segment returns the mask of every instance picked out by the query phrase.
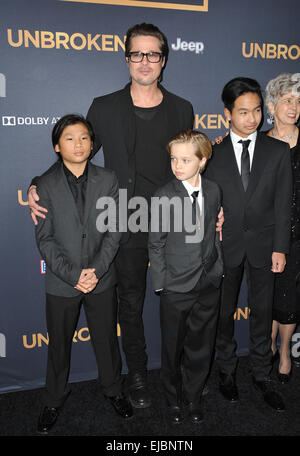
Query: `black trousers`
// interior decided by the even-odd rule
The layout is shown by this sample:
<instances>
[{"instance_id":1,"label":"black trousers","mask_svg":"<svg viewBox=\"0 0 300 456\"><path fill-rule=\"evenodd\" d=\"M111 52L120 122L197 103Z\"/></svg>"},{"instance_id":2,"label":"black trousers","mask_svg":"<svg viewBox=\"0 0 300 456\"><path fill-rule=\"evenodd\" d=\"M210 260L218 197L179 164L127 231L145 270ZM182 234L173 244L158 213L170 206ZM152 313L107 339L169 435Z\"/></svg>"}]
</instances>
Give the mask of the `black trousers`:
<instances>
[{"instance_id":1,"label":"black trousers","mask_svg":"<svg viewBox=\"0 0 300 456\"><path fill-rule=\"evenodd\" d=\"M147 364L146 343L145 341L143 319L143 310L146 288L146 282L149 258L148 255L148 233L137 233L132 234L128 242L120 245L116 260L118 287L119 309L119 322L121 330L122 345L125 356L129 374L139 373L146 376Z\"/></svg>"},{"instance_id":2,"label":"black trousers","mask_svg":"<svg viewBox=\"0 0 300 456\"><path fill-rule=\"evenodd\" d=\"M200 403L202 391L209 372L213 354L218 315L220 290L210 284L203 273L195 288L187 293L178 293L164 290L161 295L161 304L160 308L162 345L161 366L161 378L167 401L170 406L180 404L184 398L187 402Z\"/></svg>"},{"instance_id":3,"label":"black trousers","mask_svg":"<svg viewBox=\"0 0 300 456\"><path fill-rule=\"evenodd\" d=\"M49 337L47 371L44 404L49 407L60 407L70 392L68 383L71 355L72 341L79 317L82 303L83 304L93 347L95 353L99 374L100 385L104 394L108 396L115 396L121 392L121 360L117 336L117 303L115 286L99 294L91 294L75 297L62 297L46 294L46 312L47 328Z\"/></svg>"},{"instance_id":4,"label":"black trousers","mask_svg":"<svg viewBox=\"0 0 300 456\"><path fill-rule=\"evenodd\" d=\"M271 347L272 312L274 280L274 275L271 271L271 264L263 268L255 268L245 259L237 268L225 268L225 276L222 284L220 314L217 332L216 347L218 365L221 372L228 375L234 375L237 365L237 357L236 352L237 344L234 337L234 313L236 309L244 268L246 269L248 289L248 306L250 310L249 325L249 351L252 373L256 380L261 380L270 375L271 369L271 360L272 356Z\"/></svg>"}]
</instances>

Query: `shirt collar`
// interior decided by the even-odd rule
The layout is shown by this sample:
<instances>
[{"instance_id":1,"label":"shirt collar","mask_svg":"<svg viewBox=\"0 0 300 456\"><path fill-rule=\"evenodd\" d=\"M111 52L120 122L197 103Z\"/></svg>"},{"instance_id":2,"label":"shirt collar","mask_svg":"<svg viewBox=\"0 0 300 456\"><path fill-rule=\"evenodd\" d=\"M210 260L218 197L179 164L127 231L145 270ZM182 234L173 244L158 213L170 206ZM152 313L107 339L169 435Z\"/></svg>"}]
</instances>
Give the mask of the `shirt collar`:
<instances>
[{"instance_id":1,"label":"shirt collar","mask_svg":"<svg viewBox=\"0 0 300 456\"><path fill-rule=\"evenodd\" d=\"M82 175L77 178L65 165L63 162L63 168L66 176L69 182L81 183L82 182L86 181L88 172L88 167L86 163L85 169Z\"/></svg>"},{"instance_id":2,"label":"shirt collar","mask_svg":"<svg viewBox=\"0 0 300 456\"><path fill-rule=\"evenodd\" d=\"M230 135L233 145L238 144L239 141L242 140L244 141L249 139L252 142L249 144L253 145L255 143L257 135L257 131L254 132L247 137L245 138L243 138L238 135L231 130L230 131Z\"/></svg>"},{"instance_id":3,"label":"shirt collar","mask_svg":"<svg viewBox=\"0 0 300 456\"><path fill-rule=\"evenodd\" d=\"M199 185L197 187L193 187L190 183L185 180L183 181L182 182L187 191L190 197L194 191L199 191L200 194L202 191L202 187L201 174L199 174Z\"/></svg>"}]
</instances>

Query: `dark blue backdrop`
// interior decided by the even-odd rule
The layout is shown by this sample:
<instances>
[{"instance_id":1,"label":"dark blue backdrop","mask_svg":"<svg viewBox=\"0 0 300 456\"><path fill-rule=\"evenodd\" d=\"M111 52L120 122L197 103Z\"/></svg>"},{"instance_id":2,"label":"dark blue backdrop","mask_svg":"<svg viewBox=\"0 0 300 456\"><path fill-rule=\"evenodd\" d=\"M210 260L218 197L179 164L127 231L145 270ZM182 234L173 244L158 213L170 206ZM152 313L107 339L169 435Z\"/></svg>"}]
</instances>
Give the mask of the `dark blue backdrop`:
<instances>
[{"instance_id":1,"label":"dark blue backdrop","mask_svg":"<svg viewBox=\"0 0 300 456\"><path fill-rule=\"evenodd\" d=\"M95 0L91 3L51 0L2 0L0 7L0 91L1 165L0 170L1 230L0 392L39 387L44 383L47 349L44 310L44 284L43 269L34 239L34 231L26 202L26 190L33 176L40 174L54 162L55 156L51 148L50 135L54 122L62 115L69 112L86 113L94 97L117 90L129 81L123 50L124 35L129 26L144 21L154 23L165 32L169 40L170 54L164 77L164 84L169 90L190 100L193 104L196 115L195 127L205 132L212 139L226 131L226 125L220 95L223 86L230 79L239 75L255 77L265 88L267 81L283 71L298 72L300 55L298 24L300 8L298 0L274 0L239 2L235 0L181 1L172 2L179 9L173 8L169 1L159 2L161 7L153 8L153 1L146 7L124 0L121 6L104 4L113 2ZM82 314L74 341L71 374L71 381L95 378L97 373L84 316ZM160 334L157 297L152 293L149 280L144 315L150 369L160 367ZM248 351L248 314L245 283L243 283L238 310L236 330L240 354ZM203 7L201 11L188 11L186 4ZM103 164L101 151L95 158L95 164Z\"/></svg>"}]
</instances>

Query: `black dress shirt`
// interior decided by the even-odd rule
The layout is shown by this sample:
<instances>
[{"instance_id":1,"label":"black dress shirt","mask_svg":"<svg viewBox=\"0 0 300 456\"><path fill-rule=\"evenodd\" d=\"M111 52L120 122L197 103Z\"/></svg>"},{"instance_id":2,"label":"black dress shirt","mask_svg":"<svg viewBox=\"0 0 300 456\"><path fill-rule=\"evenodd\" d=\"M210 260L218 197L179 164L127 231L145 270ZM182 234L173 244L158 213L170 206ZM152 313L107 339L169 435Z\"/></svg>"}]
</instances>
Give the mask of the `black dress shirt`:
<instances>
[{"instance_id":1,"label":"black dress shirt","mask_svg":"<svg viewBox=\"0 0 300 456\"><path fill-rule=\"evenodd\" d=\"M81 222L83 222L84 210L87 185L88 171L88 166L86 166L83 174L77 178L63 163L63 167L68 183L76 204Z\"/></svg>"}]
</instances>

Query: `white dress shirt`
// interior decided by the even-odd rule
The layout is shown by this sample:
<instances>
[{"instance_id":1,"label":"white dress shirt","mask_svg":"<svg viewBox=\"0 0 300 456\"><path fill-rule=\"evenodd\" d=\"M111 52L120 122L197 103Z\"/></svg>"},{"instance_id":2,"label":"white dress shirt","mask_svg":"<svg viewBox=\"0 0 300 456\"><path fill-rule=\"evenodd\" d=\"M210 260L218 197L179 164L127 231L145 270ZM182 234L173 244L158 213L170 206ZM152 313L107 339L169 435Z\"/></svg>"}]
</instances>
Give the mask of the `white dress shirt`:
<instances>
[{"instance_id":1,"label":"white dress shirt","mask_svg":"<svg viewBox=\"0 0 300 456\"><path fill-rule=\"evenodd\" d=\"M251 140L250 144L249 144L248 148L250 159L250 170L251 170L253 159L255 144L256 139L257 135L257 130L246 138L243 138L239 136L231 130L230 131L230 135L234 150L236 160L240 175L241 173L241 158L243 147L241 143L238 142L241 140Z\"/></svg>"},{"instance_id":2,"label":"white dress shirt","mask_svg":"<svg viewBox=\"0 0 300 456\"><path fill-rule=\"evenodd\" d=\"M182 182L188 193L192 203L193 201L193 197L191 196L194 191L199 191L198 197L197 199L200 209L201 213L203 209L202 186L201 175L202 174L199 174L199 184L197 187L193 187L190 183L186 181L182 181Z\"/></svg>"}]
</instances>

